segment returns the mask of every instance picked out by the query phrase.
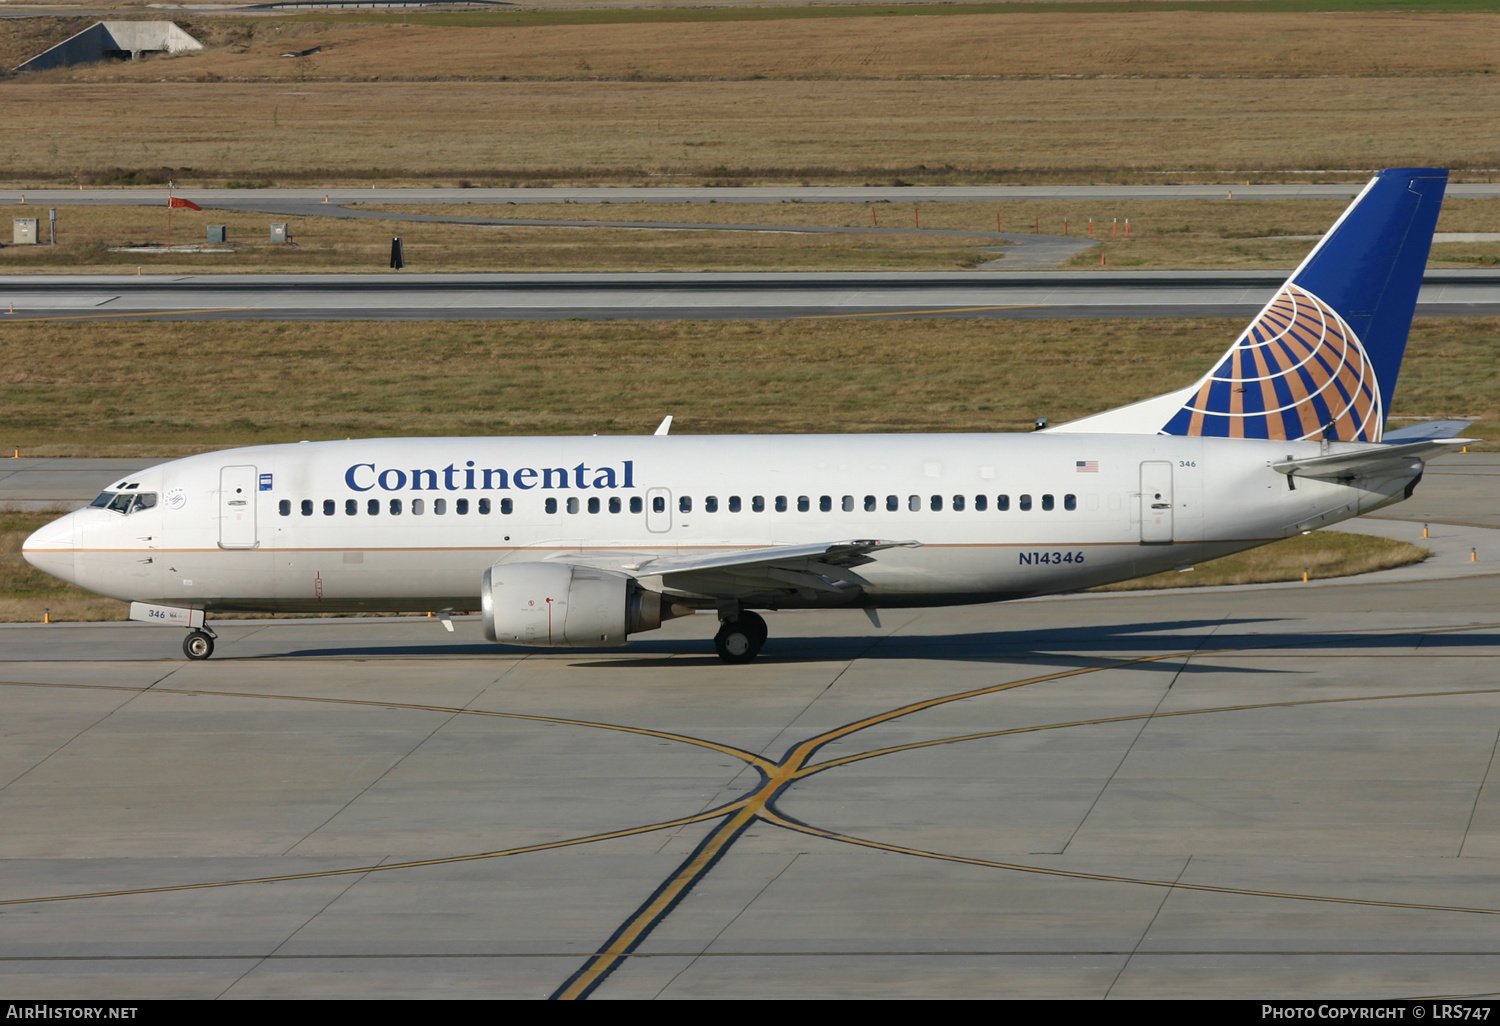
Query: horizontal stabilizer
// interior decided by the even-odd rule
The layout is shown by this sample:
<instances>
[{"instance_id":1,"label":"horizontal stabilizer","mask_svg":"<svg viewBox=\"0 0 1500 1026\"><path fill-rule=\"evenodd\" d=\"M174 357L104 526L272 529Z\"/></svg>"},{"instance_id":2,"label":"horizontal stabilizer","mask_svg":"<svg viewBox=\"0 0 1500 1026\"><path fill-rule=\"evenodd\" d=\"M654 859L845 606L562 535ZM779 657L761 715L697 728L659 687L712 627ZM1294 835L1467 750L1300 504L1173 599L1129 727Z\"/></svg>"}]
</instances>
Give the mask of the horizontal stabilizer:
<instances>
[{"instance_id":1,"label":"horizontal stabilizer","mask_svg":"<svg viewBox=\"0 0 1500 1026\"><path fill-rule=\"evenodd\" d=\"M1426 454L1474 443L1473 439L1456 438L1443 440L1426 440L1393 445L1387 444L1372 445L1357 450L1301 459L1291 459L1272 463L1272 468L1282 474L1310 477L1343 477L1377 472L1383 465L1393 466Z\"/></svg>"},{"instance_id":2,"label":"horizontal stabilizer","mask_svg":"<svg viewBox=\"0 0 1500 1026\"><path fill-rule=\"evenodd\" d=\"M1382 441L1388 444L1394 444L1425 440L1433 440L1454 438L1472 424L1472 420L1433 420L1419 423L1393 431L1387 431L1383 434Z\"/></svg>"}]
</instances>

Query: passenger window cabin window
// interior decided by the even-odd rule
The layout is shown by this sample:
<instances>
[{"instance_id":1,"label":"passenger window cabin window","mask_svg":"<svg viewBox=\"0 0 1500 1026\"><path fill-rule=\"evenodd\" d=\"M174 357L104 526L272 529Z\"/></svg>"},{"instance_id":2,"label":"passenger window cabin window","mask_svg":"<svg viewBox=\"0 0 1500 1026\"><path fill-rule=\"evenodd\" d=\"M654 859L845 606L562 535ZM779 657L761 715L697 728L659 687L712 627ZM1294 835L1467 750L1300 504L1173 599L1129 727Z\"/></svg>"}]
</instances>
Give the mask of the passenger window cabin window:
<instances>
[{"instance_id":1,"label":"passenger window cabin window","mask_svg":"<svg viewBox=\"0 0 1500 1026\"><path fill-rule=\"evenodd\" d=\"M765 511L765 500L763 496L757 496L752 497L751 504L752 512L760 513Z\"/></svg>"},{"instance_id":2,"label":"passenger window cabin window","mask_svg":"<svg viewBox=\"0 0 1500 1026\"><path fill-rule=\"evenodd\" d=\"M1064 509L1068 511L1073 511L1077 509L1077 497L1073 494L1065 494L1064 499Z\"/></svg>"},{"instance_id":3,"label":"passenger window cabin window","mask_svg":"<svg viewBox=\"0 0 1500 1026\"><path fill-rule=\"evenodd\" d=\"M569 497L566 501L566 509L569 514L577 514L580 510L580 503L578 497ZM691 500L687 500L689 504Z\"/></svg>"},{"instance_id":4,"label":"passenger window cabin window","mask_svg":"<svg viewBox=\"0 0 1500 1026\"><path fill-rule=\"evenodd\" d=\"M908 507L909 511L916 512L920 511L922 507L921 498L917 495L911 495L908 499Z\"/></svg>"},{"instance_id":5,"label":"passenger window cabin window","mask_svg":"<svg viewBox=\"0 0 1500 1026\"><path fill-rule=\"evenodd\" d=\"M312 516L314 512L314 505L312 500L305 499L300 501L300 513L304 516Z\"/></svg>"},{"instance_id":6,"label":"passenger window cabin window","mask_svg":"<svg viewBox=\"0 0 1500 1026\"><path fill-rule=\"evenodd\" d=\"M1020 511L1030 511L1032 507L1032 498L1030 494L1023 494L1019 496L1018 507Z\"/></svg>"},{"instance_id":7,"label":"passenger window cabin window","mask_svg":"<svg viewBox=\"0 0 1500 1026\"><path fill-rule=\"evenodd\" d=\"M974 509L978 512L984 512L987 508L987 496L982 494L974 496Z\"/></svg>"},{"instance_id":8,"label":"passenger window cabin window","mask_svg":"<svg viewBox=\"0 0 1500 1026\"><path fill-rule=\"evenodd\" d=\"M716 496L707 496L704 500L704 511L708 513L713 513L718 511L718 500Z\"/></svg>"},{"instance_id":9,"label":"passenger window cabin window","mask_svg":"<svg viewBox=\"0 0 1500 1026\"><path fill-rule=\"evenodd\" d=\"M798 497L797 504L797 508L798 512L809 512L811 507L810 501L810 497L804 495Z\"/></svg>"},{"instance_id":10,"label":"passenger window cabin window","mask_svg":"<svg viewBox=\"0 0 1500 1026\"><path fill-rule=\"evenodd\" d=\"M652 500L652 510L656 513L662 513L666 511L666 501L664 496L655 496Z\"/></svg>"},{"instance_id":11,"label":"passenger window cabin window","mask_svg":"<svg viewBox=\"0 0 1500 1026\"><path fill-rule=\"evenodd\" d=\"M788 501L786 496L782 495L778 495L775 499L775 511L779 513L787 512L788 508Z\"/></svg>"},{"instance_id":12,"label":"passenger window cabin window","mask_svg":"<svg viewBox=\"0 0 1500 1026\"><path fill-rule=\"evenodd\" d=\"M864 497L864 510L868 512L873 512L877 510L878 504L876 496L872 495L868 495Z\"/></svg>"},{"instance_id":13,"label":"passenger window cabin window","mask_svg":"<svg viewBox=\"0 0 1500 1026\"><path fill-rule=\"evenodd\" d=\"M500 505L501 515L510 515L513 511L513 500L509 498L503 498ZM611 501L614 505L612 510L618 512L618 498Z\"/></svg>"},{"instance_id":14,"label":"passenger window cabin window","mask_svg":"<svg viewBox=\"0 0 1500 1026\"><path fill-rule=\"evenodd\" d=\"M952 499L952 509L955 511L963 511L965 508L965 496L961 495L955 495Z\"/></svg>"},{"instance_id":15,"label":"passenger window cabin window","mask_svg":"<svg viewBox=\"0 0 1500 1026\"><path fill-rule=\"evenodd\" d=\"M642 512L644 506L642 498L638 496L631 497L629 506L630 512L638 514Z\"/></svg>"},{"instance_id":16,"label":"passenger window cabin window","mask_svg":"<svg viewBox=\"0 0 1500 1026\"><path fill-rule=\"evenodd\" d=\"M831 496L825 495L820 497L819 504L820 511L825 512L830 512L832 509L832 500Z\"/></svg>"},{"instance_id":17,"label":"passenger window cabin window","mask_svg":"<svg viewBox=\"0 0 1500 1026\"><path fill-rule=\"evenodd\" d=\"M280 516L290 516L291 512L291 504L290 500L284 499L279 502L278 508Z\"/></svg>"},{"instance_id":18,"label":"passenger window cabin window","mask_svg":"<svg viewBox=\"0 0 1500 1026\"><path fill-rule=\"evenodd\" d=\"M742 508L741 499L738 495L728 497L727 508L730 513L736 513L740 512Z\"/></svg>"},{"instance_id":19,"label":"passenger window cabin window","mask_svg":"<svg viewBox=\"0 0 1500 1026\"><path fill-rule=\"evenodd\" d=\"M943 499L941 495L932 495L930 498L930 509L935 512L943 510Z\"/></svg>"},{"instance_id":20,"label":"passenger window cabin window","mask_svg":"<svg viewBox=\"0 0 1500 1026\"><path fill-rule=\"evenodd\" d=\"M601 509L600 499L597 497L589 497L587 504L587 509L590 514L598 514Z\"/></svg>"},{"instance_id":21,"label":"passenger window cabin window","mask_svg":"<svg viewBox=\"0 0 1500 1026\"><path fill-rule=\"evenodd\" d=\"M469 512L469 500L465 498L455 499L454 508L457 515L467 515Z\"/></svg>"},{"instance_id":22,"label":"passenger window cabin window","mask_svg":"<svg viewBox=\"0 0 1500 1026\"><path fill-rule=\"evenodd\" d=\"M544 501L544 511L548 514L553 514L557 513L558 507L557 499L550 497Z\"/></svg>"},{"instance_id":23,"label":"passenger window cabin window","mask_svg":"<svg viewBox=\"0 0 1500 1026\"><path fill-rule=\"evenodd\" d=\"M393 498L389 500L390 504L390 515L401 515L403 508L403 503L401 499L397 498Z\"/></svg>"},{"instance_id":24,"label":"passenger window cabin window","mask_svg":"<svg viewBox=\"0 0 1500 1026\"><path fill-rule=\"evenodd\" d=\"M372 516L378 515L380 511L380 500L371 498L367 502L367 513Z\"/></svg>"},{"instance_id":25,"label":"passenger window cabin window","mask_svg":"<svg viewBox=\"0 0 1500 1026\"><path fill-rule=\"evenodd\" d=\"M434 515L446 515L447 500L443 498L438 498L433 500L433 511Z\"/></svg>"},{"instance_id":26,"label":"passenger window cabin window","mask_svg":"<svg viewBox=\"0 0 1500 1026\"><path fill-rule=\"evenodd\" d=\"M410 512L414 515L422 515L425 510L425 504L423 499L419 498L413 498L410 504Z\"/></svg>"},{"instance_id":27,"label":"passenger window cabin window","mask_svg":"<svg viewBox=\"0 0 1500 1026\"><path fill-rule=\"evenodd\" d=\"M481 515L490 515L492 510L492 500L488 498L482 498L478 500L478 513Z\"/></svg>"},{"instance_id":28,"label":"passenger window cabin window","mask_svg":"<svg viewBox=\"0 0 1500 1026\"><path fill-rule=\"evenodd\" d=\"M1042 511L1052 511L1055 506L1055 500L1053 494L1042 494Z\"/></svg>"},{"instance_id":29,"label":"passenger window cabin window","mask_svg":"<svg viewBox=\"0 0 1500 1026\"><path fill-rule=\"evenodd\" d=\"M679 496L679 512L684 513L688 513L692 511L692 498L688 496Z\"/></svg>"},{"instance_id":30,"label":"passenger window cabin window","mask_svg":"<svg viewBox=\"0 0 1500 1026\"><path fill-rule=\"evenodd\" d=\"M620 498L616 497L610 497L608 501L608 509L611 514L619 514L622 510L622 504ZM512 511L508 508L510 500L502 500L502 512L508 514Z\"/></svg>"},{"instance_id":31,"label":"passenger window cabin window","mask_svg":"<svg viewBox=\"0 0 1500 1026\"><path fill-rule=\"evenodd\" d=\"M844 495L842 499L841 507L844 512L853 512L855 508L855 501L853 495Z\"/></svg>"},{"instance_id":32,"label":"passenger window cabin window","mask_svg":"<svg viewBox=\"0 0 1500 1026\"><path fill-rule=\"evenodd\" d=\"M323 503L323 507L322 511L324 516L334 516L336 513L337 505L335 500L327 499Z\"/></svg>"},{"instance_id":33,"label":"passenger window cabin window","mask_svg":"<svg viewBox=\"0 0 1500 1026\"><path fill-rule=\"evenodd\" d=\"M997 495L996 504L996 510L1003 512L1008 511L1010 507L1010 497L1005 494Z\"/></svg>"},{"instance_id":34,"label":"passenger window cabin window","mask_svg":"<svg viewBox=\"0 0 1500 1026\"><path fill-rule=\"evenodd\" d=\"M347 499L345 502L345 514L349 516L357 515L358 511L358 500L354 499Z\"/></svg>"},{"instance_id":35,"label":"passenger window cabin window","mask_svg":"<svg viewBox=\"0 0 1500 1026\"><path fill-rule=\"evenodd\" d=\"M888 495L886 498L886 507L887 511L899 511L900 505L898 496L894 495Z\"/></svg>"}]
</instances>

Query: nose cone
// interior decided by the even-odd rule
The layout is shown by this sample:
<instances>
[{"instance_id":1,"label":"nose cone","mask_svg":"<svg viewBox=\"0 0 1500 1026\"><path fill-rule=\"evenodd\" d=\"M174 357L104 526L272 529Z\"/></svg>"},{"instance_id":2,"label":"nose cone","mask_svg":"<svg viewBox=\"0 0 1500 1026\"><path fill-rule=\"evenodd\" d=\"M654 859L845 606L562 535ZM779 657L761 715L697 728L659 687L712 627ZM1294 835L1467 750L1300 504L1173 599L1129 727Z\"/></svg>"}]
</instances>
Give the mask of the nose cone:
<instances>
[{"instance_id":1,"label":"nose cone","mask_svg":"<svg viewBox=\"0 0 1500 1026\"><path fill-rule=\"evenodd\" d=\"M25 559L37 569L71 583L75 583L75 514L70 514L40 528L26 539L22 547L22 553Z\"/></svg>"}]
</instances>

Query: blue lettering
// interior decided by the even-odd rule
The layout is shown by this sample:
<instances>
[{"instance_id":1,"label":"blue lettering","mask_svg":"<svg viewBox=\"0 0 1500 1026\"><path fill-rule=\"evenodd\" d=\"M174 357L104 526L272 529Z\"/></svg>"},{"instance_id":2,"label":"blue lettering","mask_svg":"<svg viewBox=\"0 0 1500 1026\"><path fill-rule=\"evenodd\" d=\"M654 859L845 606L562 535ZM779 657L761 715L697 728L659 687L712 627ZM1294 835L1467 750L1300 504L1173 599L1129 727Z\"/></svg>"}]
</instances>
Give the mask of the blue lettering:
<instances>
[{"instance_id":1,"label":"blue lettering","mask_svg":"<svg viewBox=\"0 0 1500 1026\"><path fill-rule=\"evenodd\" d=\"M465 472L466 481L465 490L473 490L475 487L475 473L473 469L475 465L473 460L465 462L467 468Z\"/></svg>"},{"instance_id":2,"label":"blue lettering","mask_svg":"<svg viewBox=\"0 0 1500 1026\"><path fill-rule=\"evenodd\" d=\"M623 487L629 489L634 487L633 482L633 461L626 460L624 463L624 483Z\"/></svg>"},{"instance_id":3,"label":"blue lettering","mask_svg":"<svg viewBox=\"0 0 1500 1026\"><path fill-rule=\"evenodd\" d=\"M405 487L407 483L407 475L402 471L394 469L387 469L379 474L377 480L381 488L388 491L395 491ZM388 483L388 479L394 475L395 484Z\"/></svg>"},{"instance_id":4,"label":"blue lettering","mask_svg":"<svg viewBox=\"0 0 1500 1026\"><path fill-rule=\"evenodd\" d=\"M509 486L506 471L502 469L484 469L483 489L491 489L495 488L504 489L508 489ZM491 482L498 477L498 485Z\"/></svg>"},{"instance_id":5,"label":"blue lettering","mask_svg":"<svg viewBox=\"0 0 1500 1026\"><path fill-rule=\"evenodd\" d=\"M455 466L450 463L444 470L444 485L447 491L458 490L453 480L453 476L457 471Z\"/></svg>"},{"instance_id":6,"label":"blue lettering","mask_svg":"<svg viewBox=\"0 0 1500 1026\"><path fill-rule=\"evenodd\" d=\"M373 484L368 486L361 486L355 483L354 476L356 471L362 467L367 467L374 472L374 464L358 464L350 467L346 472L345 478L347 486L352 490L360 492L367 491L374 487Z\"/></svg>"},{"instance_id":7,"label":"blue lettering","mask_svg":"<svg viewBox=\"0 0 1500 1026\"><path fill-rule=\"evenodd\" d=\"M423 479L424 474L426 478L430 483L425 486L426 490L437 490L437 474L435 470L428 470L413 470L411 473L411 486L413 490L424 490Z\"/></svg>"},{"instance_id":8,"label":"blue lettering","mask_svg":"<svg viewBox=\"0 0 1500 1026\"><path fill-rule=\"evenodd\" d=\"M574 470L576 486L581 489L589 487L583 478L588 469L584 464L579 464Z\"/></svg>"},{"instance_id":9,"label":"blue lettering","mask_svg":"<svg viewBox=\"0 0 1500 1026\"><path fill-rule=\"evenodd\" d=\"M569 483L568 471L563 468L544 468L542 472L543 474L543 488L553 488L552 482L555 475L560 483L556 486L562 488L569 488Z\"/></svg>"},{"instance_id":10,"label":"blue lettering","mask_svg":"<svg viewBox=\"0 0 1500 1026\"><path fill-rule=\"evenodd\" d=\"M598 488L606 488L613 489L617 487L615 473L612 468L600 468L596 474L593 483L593 487Z\"/></svg>"},{"instance_id":11,"label":"blue lettering","mask_svg":"<svg viewBox=\"0 0 1500 1026\"><path fill-rule=\"evenodd\" d=\"M516 488L524 490L534 488L537 475L537 471L530 468L526 468L515 471L512 479Z\"/></svg>"}]
</instances>

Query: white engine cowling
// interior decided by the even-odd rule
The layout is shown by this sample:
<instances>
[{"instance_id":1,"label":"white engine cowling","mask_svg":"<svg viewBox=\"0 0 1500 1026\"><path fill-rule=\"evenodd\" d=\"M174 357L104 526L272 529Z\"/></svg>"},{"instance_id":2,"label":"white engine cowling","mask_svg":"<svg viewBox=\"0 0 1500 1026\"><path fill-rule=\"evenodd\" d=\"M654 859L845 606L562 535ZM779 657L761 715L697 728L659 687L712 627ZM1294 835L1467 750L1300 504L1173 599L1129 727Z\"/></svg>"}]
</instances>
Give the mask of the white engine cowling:
<instances>
[{"instance_id":1,"label":"white engine cowling","mask_svg":"<svg viewBox=\"0 0 1500 1026\"><path fill-rule=\"evenodd\" d=\"M632 577L618 572L562 563L523 562L497 564L484 572L481 590L484 631L488 640L510 644L546 647L586 647L626 645L628 634L658 628L663 619L692 612L685 608L664 606L660 594L643 590Z\"/></svg>"}]
</instances>

